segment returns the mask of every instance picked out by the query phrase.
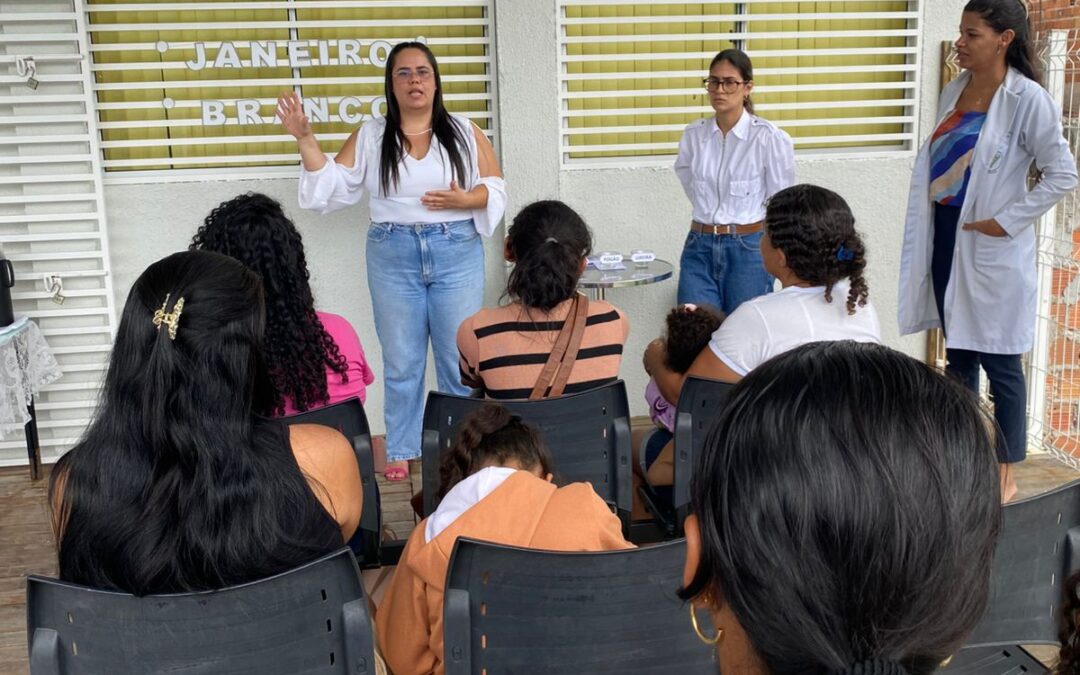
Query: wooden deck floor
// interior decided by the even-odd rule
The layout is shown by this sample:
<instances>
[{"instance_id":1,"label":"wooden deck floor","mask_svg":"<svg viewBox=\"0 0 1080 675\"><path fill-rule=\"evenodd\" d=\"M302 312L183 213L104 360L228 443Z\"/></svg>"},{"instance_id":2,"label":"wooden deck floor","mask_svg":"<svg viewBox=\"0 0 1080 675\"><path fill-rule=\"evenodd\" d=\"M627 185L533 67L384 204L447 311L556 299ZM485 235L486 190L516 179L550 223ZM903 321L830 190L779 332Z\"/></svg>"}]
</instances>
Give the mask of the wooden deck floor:
<instances>
[{"instance_id":1,"label":"wooden deck floor","mask_svg":"<svg viewBox=\"0 0 1080 675\"><path fill-rule=\"evenodd\" d=\"M25 576L30 573L56 576L56 566L53 538L49 526L45 498L46 480L31 483L25 469L0 469L0 673L7 675L28 674L25 620ZM378 476L384 515L384 522L398 538L407 538L416 523L409 501L420 484L419 466L413 465L411 481L390 484ZM1047 457L1033 457L1020 466L1017 477L1022 497L1037 494L1079 477L1080 473ZM1037 650L1040 658L1051 658L1056 650L1044 648Z\"/></svg>"}]
</instances>

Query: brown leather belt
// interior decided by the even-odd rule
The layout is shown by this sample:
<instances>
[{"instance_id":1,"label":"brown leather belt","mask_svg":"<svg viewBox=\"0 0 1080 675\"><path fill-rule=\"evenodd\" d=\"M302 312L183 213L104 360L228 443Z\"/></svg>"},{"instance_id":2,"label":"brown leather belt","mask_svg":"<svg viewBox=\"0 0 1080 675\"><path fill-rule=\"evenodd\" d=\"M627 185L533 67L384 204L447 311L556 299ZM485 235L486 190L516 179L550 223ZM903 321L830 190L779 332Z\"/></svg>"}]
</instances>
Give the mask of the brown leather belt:
<instances>
[{"instance_id":1,"label":"brown leather belt","mask_svg":"<svg viewBox=\"0 0 1080 675\"><path fill-rule=\"evenodd\" d=\"M764 221L760 221L748 224L703 224L696 221L692 221L691 230L696 233L719 235L745 235L759 232L763 230Z\"/></svg>"}]
</instances>

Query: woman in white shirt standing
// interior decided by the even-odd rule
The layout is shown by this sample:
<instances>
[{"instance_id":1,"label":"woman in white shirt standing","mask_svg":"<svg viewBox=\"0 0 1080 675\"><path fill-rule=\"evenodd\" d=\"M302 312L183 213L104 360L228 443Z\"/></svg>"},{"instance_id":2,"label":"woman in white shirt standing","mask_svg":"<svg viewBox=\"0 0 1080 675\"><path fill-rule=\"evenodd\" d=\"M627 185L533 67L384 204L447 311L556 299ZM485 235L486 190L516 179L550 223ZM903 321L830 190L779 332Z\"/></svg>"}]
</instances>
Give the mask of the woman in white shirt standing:
<instances>
[{"instance_id":1,"label":"woman in white shirt standing","mask_svg":"<svg viewBox=\"0 0 1080 675\"><path fill-rule=\"evenodd\" d=\"M692 375L735 383L769 358L810 342L846 340L880 343L880 328L876 312L868 299L869 291L864 277L866 249L854 224L854 216L842 196L819 186L801 184L782 190L769 200L760 252L767 270L781 282L782 290L745 302L722 323L685 375L665 369L662 350L651 343L644 356L663 396L674 405L677 401L685 376Z\"/></svg>"},{"instance_id":2,"label":"woman in white shirt standing","mask_svg":"<svg viewBox=\"0 0 1080 675\"><path fill-rule=\"evenodd\" d=\"M964 7L956 46L959 65L966 70L941 93L937 126L920 151L912 176L901 264L899 314L901 332L907 334L942 326L946 339L948 370L977 392L980 366L987 372L997 423L1001 430L999 449L1003 499L1011 498L1017 490L1010 465L1026 458L1026 385L1020 357L1033 346L1036 308L1036 220L1077 185L1077 165L1062 132L1059 109L1037 79L1025 6L1018 0L973 0ZM1028 191L1028 174L1033 165L1041 173L1037 186Z\"/></svg>"},{"instance_id":3,"label":"woman in white shirt standing","mask_svg":"<svg viewBox=\"0 0 1080 675\"><path fill-rule=\"evenodd\" d=\"M450 114L443 105L441 81L435 56L422 42L406 42L396 45L388 56L385 79L386 116L366 123L351 135L336 156L323 155L295 93L280 97L278 114L286 130L297 138L302 160L299 206L325 214L360 202L368 192L371 225L368 231L366 257L368 282L373 304L375 328L383 351L388 464L385 475L388 480L404 480L409 475L406 460L419 457L424 400L426 355L430 336L440 391L467 394L459 379L456 332L460 322L481 308L484 283L482 236L491 236L505 209L505 189L494 152L484 133L463 116Z\"/></svg>"},{"instance_id":4,"label":"woman in white shirt standing","mask_svg":"<svg viewBox=\"0 0 1080 675\"><path fill-rule=\"evenodd\" d=\"M675 170L693 207L692 225L682 252L677 298L679 304L692 303L713 305L730 314L744 301L772 291L773 279L764 269L759 249L766 199L794 183L794 157L791 137L773 124L754 115L750 95L753 88L752 64L748 56L738 49L728 49L716 54L710 65L709 75L704 81L715 116L689 123L681 139Z\"/></svg>"}]
</instances>

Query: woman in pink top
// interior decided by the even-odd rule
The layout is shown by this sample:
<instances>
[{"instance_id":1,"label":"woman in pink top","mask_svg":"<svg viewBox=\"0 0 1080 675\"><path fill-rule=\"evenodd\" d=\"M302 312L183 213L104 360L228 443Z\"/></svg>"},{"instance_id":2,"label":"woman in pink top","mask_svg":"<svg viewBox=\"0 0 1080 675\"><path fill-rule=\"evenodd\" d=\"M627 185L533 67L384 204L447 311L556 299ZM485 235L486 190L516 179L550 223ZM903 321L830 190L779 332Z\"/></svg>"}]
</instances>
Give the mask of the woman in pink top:
<instances>
[{"instance_id":1,"label":"woman in pink top","mask_svg":"<svg viewBox=\"0 0 1080 675\"><path fill-rule=\"evenodd\" d=\"M287 415L329 405L353 396L366 400L366 386L375 381L356 332L346 320L338 315L316 311L301 236L278 202L265 195L249 192L222 203L209 214L193 239L191 248L218 252L235 258L262 277L266 304L266 329L262 353L271 385L261 394L261 412L274 416Z\"/></svg>"}]
</instances>

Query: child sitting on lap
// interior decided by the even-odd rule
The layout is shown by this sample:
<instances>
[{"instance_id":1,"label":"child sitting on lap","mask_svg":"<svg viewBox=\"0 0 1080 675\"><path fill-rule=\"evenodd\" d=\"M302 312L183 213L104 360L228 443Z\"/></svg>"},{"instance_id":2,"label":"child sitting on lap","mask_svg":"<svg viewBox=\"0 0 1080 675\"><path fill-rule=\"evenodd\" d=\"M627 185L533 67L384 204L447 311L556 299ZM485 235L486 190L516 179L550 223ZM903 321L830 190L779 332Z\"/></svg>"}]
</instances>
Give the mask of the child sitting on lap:
<instances>
[{"instance_id":1,"label":"child sitting on lap","mask_svg":"<svg viewBox=\"0 0 1080 675\"><path fill-rule=\"evenodd\" d=\"M707 347L713 333L721 324L725 317L722 311L706 306L699 306L687 303L671 310L666 318L666 335L654 341L663 351L663 368L674 373L685 374L700 352ZM673 481L673 437L676 406L666 400L660 391L655 379L650 379L645 391L645 398L649 405L651 418L658 428L646 440L644 455L648 482L655 487L671 485ZM655 377L646 360L645 365L647 373Z\"/></svg>"}]
</instances>

